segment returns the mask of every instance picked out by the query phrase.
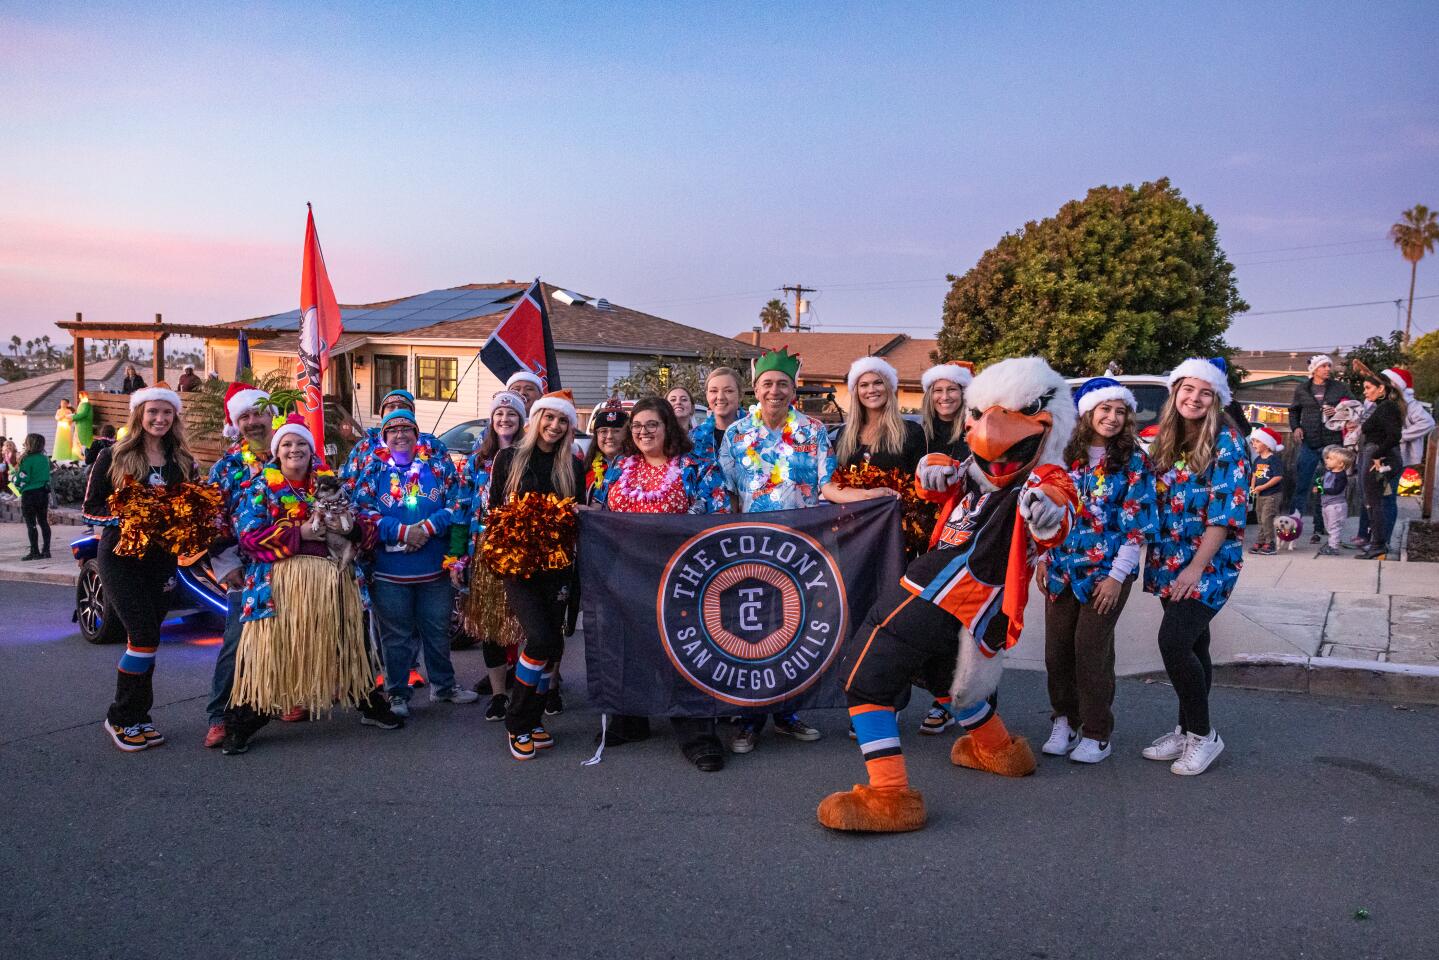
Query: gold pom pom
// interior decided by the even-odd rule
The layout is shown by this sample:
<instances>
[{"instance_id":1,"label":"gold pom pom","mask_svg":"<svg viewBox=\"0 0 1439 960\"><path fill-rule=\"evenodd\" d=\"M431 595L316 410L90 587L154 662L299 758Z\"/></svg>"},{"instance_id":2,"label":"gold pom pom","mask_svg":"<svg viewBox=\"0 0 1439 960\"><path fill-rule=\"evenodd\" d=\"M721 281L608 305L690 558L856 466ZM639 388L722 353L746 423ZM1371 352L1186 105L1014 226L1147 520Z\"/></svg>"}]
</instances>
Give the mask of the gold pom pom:
<instances>
[{"instance_id":1,"label":"gold pom pom","mask_svg":"<svg viewBox=\"0 0 1439 960\"><path fill-rule=\"evenodd\" d=\"M915 491L912 479L898 469L882 470L866 462L849 466L834 473L833 480L840 488L874 489L882 486L895 490L900 494L902 505L901 520L906 552L915 557L927 551L931 530L937 518L937 506L920 498Z\"/></svg>"},{"instance_id":2,"label":"gold pom pom","mask_svg":"<svg viewBox=\"0 0 1439 960\"><path fill-rule=\"evenodd\" d=\"M573 563L577 538L577 519L572 508L575 502L573 498L559 498L552 494L525 493L502 505L491 508L486 519L486 533L481 549L481 559L495 575L528 577L537 572L563 569Z\"/></svg>"},{"instance_id":3,"label":"gold pom pom","mask_svg":"<svg viewBox=\"0 0 1439 960\"><path fill-rule=\"evenodd\" d=\"M153 545L178 556L201 552L218 535L222 513L222 496L218 489L202 483L184 482L166 487L146 484L130 479L108 499L112 515L120 518L119 537L115 554L128 557L143 557Z\"/></svg>"}]
</instances>

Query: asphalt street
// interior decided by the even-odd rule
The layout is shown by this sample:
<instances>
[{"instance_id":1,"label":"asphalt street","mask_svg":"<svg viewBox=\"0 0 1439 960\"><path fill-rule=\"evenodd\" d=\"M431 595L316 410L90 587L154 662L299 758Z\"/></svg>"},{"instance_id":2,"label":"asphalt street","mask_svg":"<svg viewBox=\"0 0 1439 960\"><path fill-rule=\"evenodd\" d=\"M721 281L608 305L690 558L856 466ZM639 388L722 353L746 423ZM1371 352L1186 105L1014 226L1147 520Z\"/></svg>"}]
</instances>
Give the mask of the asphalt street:
<instances>
[{"instance_id":1,"label":"asphalt street","mask_svg":"<svg viewBox=\"0 0 1439 960\"><path fill-rule=\"evenodd\" d=\"M240 758L200 747L217 625L207 621L171 624L157 661L155 721L171 742L135 756L115 751L98 725L112 693L118 648L86 645L70 625L68 588L0 582L0 718L0 920L3 956L18 958L684 957L1229 958L1435 958L1439 948L1439 709L1218 689L1213 714L1229 748L1207 775L1182 779L1137 755L1141 745L1173 723L1173 693L1164 683L1120 682L1115 757L1096 768L1045 758L1036 776L1012 781L950 766L950 736L918 737L919 702L904 717L911 777L929 801L929 828L889 838L833 835L816 824L813 807L827 793L864 777L841 712L810 715L827 736L813 745L766 738L717 774L701 774L682 760L665 723L656 739L610 751L601 765L583 768L599 718L583 701L581 650L572 649L565 668L571 708L551 724L558 747L526 765L509 758L501 729L476 706L431 705L421 692L411 724L396 733L361 727L353 713L306 724L271 724ZM1039 743L1049 728L1042 674L1011 672L1000 700L1011 727ZM478 651L454 655L462 680L482 674Z\"/></svg>"}]
</instances>

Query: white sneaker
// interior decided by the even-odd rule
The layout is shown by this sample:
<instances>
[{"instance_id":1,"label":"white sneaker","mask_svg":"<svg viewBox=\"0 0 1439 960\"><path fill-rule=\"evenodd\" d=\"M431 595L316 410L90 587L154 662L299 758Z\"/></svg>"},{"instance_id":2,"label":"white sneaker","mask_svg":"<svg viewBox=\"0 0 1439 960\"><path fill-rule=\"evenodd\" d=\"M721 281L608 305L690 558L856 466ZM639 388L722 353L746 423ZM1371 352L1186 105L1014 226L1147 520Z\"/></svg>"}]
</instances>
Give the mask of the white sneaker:
<instances>
[{"instance_id":1,"label":"white sneaker","mask_svg":"<svg viewBox=\"0 0 1439 960\"><path fill-rule=\"evenodd\" d=\"M1092 764L1101 762L1109 756L1112 750L1110 741L1098 741L1092 738L1083 737L1069 755L1070 760L1075 762Z\"/></svg>"},{"instance_id":2,"label":"white sneaker","mask_svg":"<svg viewBox=\"0 0 1439 960\"><path fill-rule=\"evenodd\" d=\"M1079 739L1079 733L1071 729L1069 722L1064 716L1054 719L1050 736L1042 746L1042 753L1054 756L1064 756L1074 749Z\"/></svg>"},{"instance_id":3,"label":"white sneaker","mask_svg":"<svg viewBox=\"0 0 1439 960\"><path fill-rule=\"evenodd\" d=\"M1142 754L1144 758L1159 761L1174 761L1182 756L1187 739L1181 727L1176 726L1173 731L1157 738L1148 746L1143 749Z\"/></svg>"},{"instance_id":4,"label":"white sneaker","mask_svg":"<svg viewBox=\"0 0 1439 960\"><path fill-rule=\"evenodd\" d=\"M407 700L396 697L389 700L390 711L396 716L402 718L409 718L411 714L408 702Z\"/></svg>"},{"instance_id":5,"label":"white sneaker","mask_svg":"<svg viewBox=\"0 0 1439 960\"><path fill-rule=\"evenodd\" d=\"M443 690L432 688L429 695L431 702L449 702L459 704L467 704L477 702L480 696L472 690L459 687L451 687Z\"/></svg>"},{"instance_id":6,"label":"white sneaker","mask_svg":"<svg viewBox=\"0 0 1439 960\"><path fill-rule=\"evenodd\" d=\"M1224 744L1216 730L1212 729L1208 737L1189 733L1183 753L1171 766L1171 771L1178 775L1192 776L1202 774L1224 749Z\"/></svg>"}]
</instances>

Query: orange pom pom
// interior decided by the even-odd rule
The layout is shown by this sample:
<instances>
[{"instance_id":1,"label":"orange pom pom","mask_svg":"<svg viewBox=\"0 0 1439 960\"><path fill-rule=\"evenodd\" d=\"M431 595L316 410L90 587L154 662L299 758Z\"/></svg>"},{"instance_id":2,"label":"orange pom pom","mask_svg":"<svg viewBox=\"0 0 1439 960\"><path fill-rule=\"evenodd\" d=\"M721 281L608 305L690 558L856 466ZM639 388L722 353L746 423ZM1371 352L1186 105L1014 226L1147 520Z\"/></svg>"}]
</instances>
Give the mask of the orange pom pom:
<instances>
[{"instance_id":1,"label":"orange pom pom","mask_svg":"<svg viewBox=\"0 0 1439 960\"><path fill-rule=\"evenodd\" d=\"M526 578L537 572L565 569L574 562L578 525L573 509L574 498L559 498L552 494L525 493L502 505L490 508L486 520L486 532L481 548L481 560L496 575Z\"/></svg>"}]
</instances>

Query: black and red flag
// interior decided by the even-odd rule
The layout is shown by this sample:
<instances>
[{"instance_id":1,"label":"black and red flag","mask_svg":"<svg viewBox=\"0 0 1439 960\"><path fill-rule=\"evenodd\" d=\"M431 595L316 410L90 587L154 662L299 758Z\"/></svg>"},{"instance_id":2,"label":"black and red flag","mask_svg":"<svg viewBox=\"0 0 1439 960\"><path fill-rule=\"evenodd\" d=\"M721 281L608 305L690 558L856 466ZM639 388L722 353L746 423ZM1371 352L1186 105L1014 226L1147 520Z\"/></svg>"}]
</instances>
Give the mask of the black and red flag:
<instances>
[{"instance_id":1,"label":"black and red flag","mask_svg":"<svg viewBox=\"0 0 1439 960\"><path fill-rule=\"evenodd\" d=\"M556 391L561 387L549 317L540 282L537 277L482 346L480 358L486 367L503 383L517 372L527 371L538 376L544 385L544 392Z\"/></svg>"}]
</instances>

